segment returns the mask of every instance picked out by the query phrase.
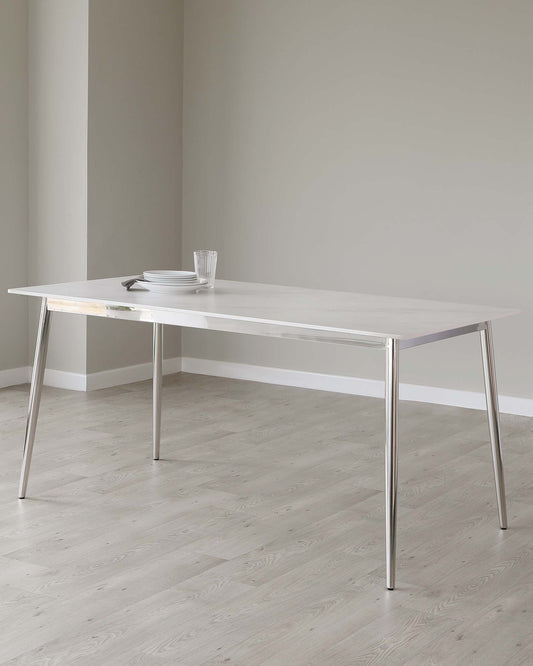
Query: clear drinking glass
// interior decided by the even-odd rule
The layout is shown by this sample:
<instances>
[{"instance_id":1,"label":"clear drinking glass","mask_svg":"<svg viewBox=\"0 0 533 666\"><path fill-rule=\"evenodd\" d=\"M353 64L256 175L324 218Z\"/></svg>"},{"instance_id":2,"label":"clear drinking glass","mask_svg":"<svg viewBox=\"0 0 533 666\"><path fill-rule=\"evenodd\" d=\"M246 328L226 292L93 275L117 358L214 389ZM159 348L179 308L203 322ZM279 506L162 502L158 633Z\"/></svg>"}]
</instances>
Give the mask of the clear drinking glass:
<instances>
[{"instance_id":1,"label":"clear drinking glass","mask_svg":"<svg viewBox=\"0 0 533 666\"><path fill-rule=\"evenodd\" d=\"M198 250L194 252L194 269L200 279L207 279L207 288L214 288L217 260L217 252L212 250Z\"/></svg>"}]
</instances>

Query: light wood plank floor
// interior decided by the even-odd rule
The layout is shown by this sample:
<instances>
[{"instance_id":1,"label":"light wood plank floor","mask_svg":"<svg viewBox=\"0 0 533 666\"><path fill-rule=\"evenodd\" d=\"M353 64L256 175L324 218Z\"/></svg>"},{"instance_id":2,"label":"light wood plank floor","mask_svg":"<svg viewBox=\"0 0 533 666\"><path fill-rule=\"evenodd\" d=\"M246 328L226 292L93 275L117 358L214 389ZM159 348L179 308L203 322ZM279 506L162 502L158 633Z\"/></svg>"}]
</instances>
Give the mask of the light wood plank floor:
<instances>
[{"instance_id":1,"label":"light wood plank floor","mask_svg":"<svg viewBox=\"0 0 533 666\"><path fill-rule=\"evenodd\" d=\"M503 533L498 527L487 427L483 412L411 403L401 403L398 590L384 590L383 403L379 400L183 374L164 379L162 461L151 461L151 385L147 382L85 394L45 388L27 500L16 500L28 387L0 390L0 422L2 465L0 472L0 663L21 665L236 664L248 666L395 664L533 664L533 420L503 416L504 452L511 529Z\"/></svg>"}]
</instances>

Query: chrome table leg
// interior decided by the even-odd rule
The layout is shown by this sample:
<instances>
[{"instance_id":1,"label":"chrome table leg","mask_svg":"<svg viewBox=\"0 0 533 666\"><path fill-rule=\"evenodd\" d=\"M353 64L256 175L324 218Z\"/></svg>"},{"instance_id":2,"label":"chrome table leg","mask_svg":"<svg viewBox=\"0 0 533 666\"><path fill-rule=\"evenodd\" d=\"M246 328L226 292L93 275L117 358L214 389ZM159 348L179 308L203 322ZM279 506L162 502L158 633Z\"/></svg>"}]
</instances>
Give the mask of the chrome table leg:
<instances>
[{"instance_id":1,"label":"chrome table leg","mask_svg":"<svg viewBox=\"0 0 533 666\"><path fill-rule=\"evenodd\" d=\"M386 415L385 481L386 509L386 585L389 590L395 589L396 542L396 516L398 469L398 412L399 390L399 344L397 340L388 338L386 352L386 384L385 391Z\"/></svg>"},{"instance_id":2,"label":"chrome table leg","mask_svg":"<svg viewBox=\"0 0 533 666\"><path fill-rule=\"evenodd\" d=\"M162 373L163 345L163 325L159 323L154 323L153 328L153 459L158 461L160 454L161 409Z\"/></svg>"},{"instance_id":3,"label":"chrome table leg","mask_svg":"<svg viewBox=\"0 0 533 666\"><path fill-rule=\"evenodd\" d=\"M25 498L30 468L41 396L45 366L49 334L50 318L51 313L47 307L47 302L44 297L42 301L38 329L34 361L31 382L28 413L24 446L22 467L19 488L19 499Z\"/></svg>"},{"instance_id":4,"label":"chrome table leg","mask_svg":"<svg viewBox=\"0 0 533 666\"><path fill-rule=\"evenodd\" d=\"M501 529L507 529L507 515L501 445L500 423L498 399L491 326L490 322L486 322L485 328L480 331L485 385L486 400L495 480L500 525Z\"/></svg>"}]
</instances>

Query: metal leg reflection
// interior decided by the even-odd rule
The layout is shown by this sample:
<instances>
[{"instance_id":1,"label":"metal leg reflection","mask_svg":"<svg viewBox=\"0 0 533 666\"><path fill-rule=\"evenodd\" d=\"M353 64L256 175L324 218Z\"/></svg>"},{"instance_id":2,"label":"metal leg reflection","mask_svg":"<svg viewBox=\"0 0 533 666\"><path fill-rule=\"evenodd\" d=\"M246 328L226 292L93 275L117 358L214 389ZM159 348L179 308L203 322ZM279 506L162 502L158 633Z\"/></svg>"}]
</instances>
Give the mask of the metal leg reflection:
<instances>
[{"instance_id":1,"label":"metal leg reflection","mask_svg":"<svg viewBox=\"0 0 533 666\"><path fill-rule=\"evenodd\" d=\"M19 499L25 499L29 475L39 409L46 360L51 312L47 308L47 301L43 297L41 309L36 344L35 354L31 382L28 413L24 446L22 467L19 488Z\"/></svg>"},{"instance_id":2,"label":"metal leg reflection","mask_svg":"<svg viewBox=\"0 0 533 666\"><path fill-rule=\"evenodd\" d=\"M161 409L162 375L163 343L163 325L158 323L154 323L153 328L153 460L159 460L160 454Z\"/></svg>"},{"instance_id":3,"label":"metal leg reflection","mask_svg":"<svg viewBox=\"0 0 533 666\"><path fill-rule=\"evenodd\" d=\"M500 425L498 398L491 326L488 321L485 328L480 331L487 409L491 444L500 526L502 530L508 528L504 480L502 459Z\"/></svg>"},{"instance_id":4,"label":"metal leg reflection","mask_svg":"<svg viewBox=\"0 0 533 666\"><path fill-rule=\"evenodd\" d=\"M386 520L386 584L388 589L393 590L395 585L396 549L396 517L398 470L398 412L399 390L399 342L390 338L387 342L386 356L386 389L385 393L386 409L386 435L385 468Z\"/></svg>"}]
</instances>

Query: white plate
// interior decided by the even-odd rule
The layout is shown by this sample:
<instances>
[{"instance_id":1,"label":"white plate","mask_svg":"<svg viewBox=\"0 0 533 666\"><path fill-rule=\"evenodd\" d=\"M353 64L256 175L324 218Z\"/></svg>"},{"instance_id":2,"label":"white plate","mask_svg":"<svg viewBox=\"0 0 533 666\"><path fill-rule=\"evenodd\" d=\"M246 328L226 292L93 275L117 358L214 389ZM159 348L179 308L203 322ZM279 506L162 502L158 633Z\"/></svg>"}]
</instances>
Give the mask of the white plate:
<instances>
[{"instance_id":1,"label":"white plate","mask_svg":"<svg viewBox=\"0 0 533 666\"><path fill-rule=\"evenodd\" d=\"M169 276L194 276L197 274L193 271L173 270L147 270L143 272L146 274Z\"/></svg>"},{"instance_id":2,"label":"white plate","mask_svg":"<svg viewBox=\"0 0 533 666\"><path fill-rule=\"evenodd\" d=\"M149 271L144 271L143 274L144 278L154 281L160 278L165 280L170 279L180 280L197 279L197 273L189 271L159 270L151 270Z\"/></svg>"},{"instance_id":3,"label":"white plate","mask_svg":"<svg viewBox=\"0 0 533 666\"><path fill-rule=\"evenodd\" d=\"M142 277L150 281L159 282L186 282L195 281L199 278L197 276L188 278L166 277L147 275Z\"/></svg>"},{"instance_id":4,"label":"white plate","mask_svg":"<svg viewBox=\"0 0 533 666\"><path fill-rule=\"evenodd\" d=\"M151 282L139 281L135 283L138 286L149 291L156 293L179 294L194 292L207 284L207 280L198 280L195 284L189 285L171 285L155 283Z\"/></svg>"},{"instance_id":5,"label":"white plate","mask_svg":"<svg viewBox=\"0 0 533 666\"><path fill-rule=\"evenodd\" d=\"M186 285L196 283L198 280L198 278L182 280L176 279L169 279L145 277L144 279L152 283L164 284L181 285Z\"/></svg>"},{"instance_id":6,"label":"white plate","mask_svg":"<svg viewBox=\"0 0 533 666\"><path fill-rule=\"evenodd\" d=\"M159 278L145 277L144 279L150 282L164 284L188 284L192 283L197 282L198 278L184 279L167 279Z\"/></svg>"},{"instance_id":7,"label":"white plate","mask_svg":"<svg viewBox=\"0 0 533 666\"><path fill-rule=\"evenodd\" d=\"M182 279L172 278L166 278L158 277L144 276L144 279L150 282L165 284L188 284L192 283L197 282L198 278L197 277L193 278Z\"/></svg>"}]
</instances>

